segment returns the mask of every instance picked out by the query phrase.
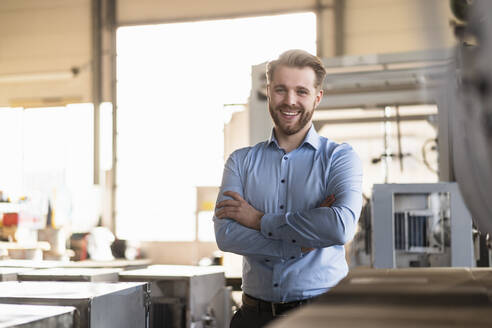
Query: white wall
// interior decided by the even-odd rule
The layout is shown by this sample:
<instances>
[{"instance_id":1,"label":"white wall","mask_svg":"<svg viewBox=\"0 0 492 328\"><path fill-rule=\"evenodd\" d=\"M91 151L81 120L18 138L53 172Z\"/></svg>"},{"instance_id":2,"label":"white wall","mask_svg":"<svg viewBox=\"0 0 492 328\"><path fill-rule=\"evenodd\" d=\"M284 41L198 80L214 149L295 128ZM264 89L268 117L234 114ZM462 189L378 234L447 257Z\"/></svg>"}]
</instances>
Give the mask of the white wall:
<instances>
[{"instance_id":1,"label":"white wall","mask_svg":"<svg viewBox=\"0 0 492 328\"><path fill-rule=\"evenodd\" d=\"M90 0L1 0L0 5L0 107L29 102L42 103L43 101L56 103L60 97L70 98L74 102L90 102L91 84L90 72L91 48L91 31ZM8 83L1 83L2 77L8 76L33 75L40 73L69 72L73 66L83 68L76 78L68 80L57 80L51 79L40 81Z\"/></svg>"},{"instance_id":2,"label":"white wall","mask_svg":"<svg viewBox=\"0 0 492 328\"><path fill-rule=\"evenodd\" d=\"M309 8L314 8L316 0L251 0L247 1L233 0L158 0L119 0L117 6L118 20L120 24L126 25L145 22L155 22L184 20L220 17L242 16L247 15L261 15L264 13L272 13L286 11L294 11L305 10Z\"/></svg>"},{"instance_id":3,"label":"white wall","mask_svg":"<svg viewBox=\"0 0 492 328\"><path fill-rule=\"evenodd\" d=\"M346 0L345 13L344 41L345 45L345 53L349 55L401 52L417 50L433 49L452 46L455 42L449 22L452 16L448 0Z\"/></svg>"}]
</instances>

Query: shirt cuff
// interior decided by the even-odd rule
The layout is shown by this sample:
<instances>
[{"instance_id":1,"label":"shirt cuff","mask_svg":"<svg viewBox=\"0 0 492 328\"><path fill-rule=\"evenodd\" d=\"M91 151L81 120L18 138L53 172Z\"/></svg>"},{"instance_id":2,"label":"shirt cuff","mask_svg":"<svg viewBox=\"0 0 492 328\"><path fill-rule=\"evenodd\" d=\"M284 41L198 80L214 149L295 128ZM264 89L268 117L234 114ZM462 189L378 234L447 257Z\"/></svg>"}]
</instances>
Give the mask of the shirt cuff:
<instances>
[{"instance_id":1,"label":"shirt cuff","mask_svg":"<svg viewBox=\"0 0 492 328\"><path fill-rule=\"evenodd\" d=\"M265 214L261 220L261 229L260 231L264 237L271 239L279 240L282 239L280 233L280 227L285 225L286 221L285 219L285 215L281 214Z\"/></svg>"}]
</instances>

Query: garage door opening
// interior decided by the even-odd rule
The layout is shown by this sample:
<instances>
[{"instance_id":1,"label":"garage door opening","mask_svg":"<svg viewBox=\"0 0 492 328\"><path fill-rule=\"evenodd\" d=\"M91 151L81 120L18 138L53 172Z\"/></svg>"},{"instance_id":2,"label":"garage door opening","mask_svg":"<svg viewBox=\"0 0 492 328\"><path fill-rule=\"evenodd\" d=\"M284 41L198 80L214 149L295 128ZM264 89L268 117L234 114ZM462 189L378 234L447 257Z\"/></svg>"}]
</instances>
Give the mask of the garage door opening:
<instances>
[{"instance_id":1,"label":"garage door opening","mask_svg":"<svg viewBox=\"0 0 492 328\"><path fill-rule=\"evenodd\" d=\"M299 48L316 53L316 17L312 12L286 15L158 25L123 27L117 30L117 73L118 79L117 152L116 233L119 238L150 241L197 241L196 216L196 186L220 186L224 160L224 121L227 115L224 110L224 104L246 104L251 86L250 70L252 66L276 57L286 49ZM212 229L209 236L201 238L214 240Z\"/></svg>"}]
</instances>

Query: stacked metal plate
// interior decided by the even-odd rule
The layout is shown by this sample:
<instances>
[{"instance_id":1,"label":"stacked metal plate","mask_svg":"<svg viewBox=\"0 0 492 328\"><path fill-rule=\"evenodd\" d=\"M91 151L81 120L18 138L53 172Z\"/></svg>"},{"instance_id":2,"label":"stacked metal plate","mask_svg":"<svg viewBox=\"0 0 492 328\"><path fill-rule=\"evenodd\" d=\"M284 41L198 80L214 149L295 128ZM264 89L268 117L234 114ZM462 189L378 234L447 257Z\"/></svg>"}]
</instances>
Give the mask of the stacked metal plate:
<instances>
[{"instance_id":1,"label":"stacked metal plate","mask_svg":"<svg viewBox=\"0 0 492 328\"><path fill-rule=\"evenodd\" d=\"M77 281L84 282L82 281L93 282L118 282L118 273L123 269L85 268L53 268L49 269L42 269L25 271L18 274L18 281Z\"/></svg>"}]
</instances>

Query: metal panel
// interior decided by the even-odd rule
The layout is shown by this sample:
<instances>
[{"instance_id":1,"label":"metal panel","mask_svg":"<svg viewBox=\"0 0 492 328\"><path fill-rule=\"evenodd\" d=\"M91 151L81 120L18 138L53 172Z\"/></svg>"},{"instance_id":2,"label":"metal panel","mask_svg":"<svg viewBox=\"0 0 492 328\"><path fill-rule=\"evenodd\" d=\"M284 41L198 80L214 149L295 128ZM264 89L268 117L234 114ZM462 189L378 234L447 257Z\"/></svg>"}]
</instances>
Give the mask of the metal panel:
<instances>
[{"instance_id":1,"label":"metal panel","mask_svg":"<svg viewBox=\"0 0 492 328\"><path fill-rule=\"evenodd\" d=\"M1 282L0 287L0 303L17 304L74 306L77 310L78 316L76 327L135 328L141 328L148 327L148 318L150 303L148 283L99 283L77 282Z\"/></svg>"},{"instance_id":2,"label":"metal panel","mask_svg":"<svg viewBox=\"0 0 492 328\"><path fill-rule=\"evenodd\" d=\"M375 268L395 268L395 255L393 247L394 244L393 223L393 194L390 192L385 192L388 185L375 184L373 188L372 207L371 205L372 212L371 216L372 220L373 233L372 244L372 262Z\"/></svg>"},{"instance_id":3,"label":"metal panel","mask_svg":"<svg viewBox=\"0 0 492 328\"><path fill-rule=\"evenodd\" d=\"M20 327L25 328L50 328L54 327L61 328L70 328L74 327L75 308L71 307L51 306L28 305L0 304L0 328Z\"/></svg>"}]
</instances>

